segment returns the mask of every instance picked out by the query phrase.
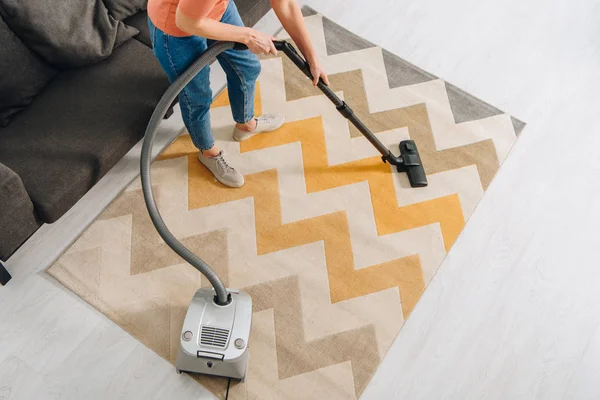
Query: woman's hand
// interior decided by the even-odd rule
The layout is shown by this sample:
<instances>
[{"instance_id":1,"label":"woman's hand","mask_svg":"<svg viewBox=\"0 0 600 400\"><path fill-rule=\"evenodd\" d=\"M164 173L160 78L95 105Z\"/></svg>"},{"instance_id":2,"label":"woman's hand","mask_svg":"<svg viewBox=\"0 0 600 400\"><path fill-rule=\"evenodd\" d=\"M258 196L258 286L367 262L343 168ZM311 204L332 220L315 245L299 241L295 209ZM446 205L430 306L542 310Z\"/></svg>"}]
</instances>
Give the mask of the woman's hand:
<instances>
[{"instance_id":1,"label":"woman's hand","mask_svg":"<svg viewBox=\"0 0 600 400\"><path fill-rule=\"evenodd\" d=\"M329 84L328 77L326 72L320 64L318 60L314 60L311 62L309 62L310 70L313 77L313 81L312 82L315 87L318 83L320 77L324 82L325 84L329 86Z\"/></svg>"},{"instance_id":2,"label":"woman's hand","mask_svg":"<svg viewBox=\"0 0 600 400\"><path fill-rule=\"evenodd\" d=\"M247 40L244 43L248 48L251 52L257 55L276 55L277 51L273 42L276 38L272 36L268 35L256 30L249 28Z\"/></svg>"}]
</instances>

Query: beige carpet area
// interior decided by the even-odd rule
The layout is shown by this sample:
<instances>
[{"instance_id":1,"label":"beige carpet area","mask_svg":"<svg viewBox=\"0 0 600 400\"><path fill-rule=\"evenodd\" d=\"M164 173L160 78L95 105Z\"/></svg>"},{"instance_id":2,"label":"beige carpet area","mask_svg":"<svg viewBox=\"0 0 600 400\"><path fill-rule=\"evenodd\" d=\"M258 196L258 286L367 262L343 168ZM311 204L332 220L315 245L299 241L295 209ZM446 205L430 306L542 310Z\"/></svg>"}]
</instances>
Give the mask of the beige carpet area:
<instances>
[{"instance_id":1,"label":"beige carpet area","mask_svg":"<svg viewBox=\"0 0 600 400\"><path fill-rule=\"evenodd\" d=\"M308 29L331 81L331 86L396 155L399 141L410 138L417 142L430 184L427 188L411 188L405 174L399 174L382 162L375 149L336 110L284 56L263 59L256 103L257 112L285 113L287 123L277 131L258 135L240 144L232 140L233 121L225 92L216 99L211 112L215 137L233 165L245 175L246 185L236 190L219 185L196 159L197 152L184 132L153 165L153 182L158 203L167 225L182 242L212 265L230 287L247 289L254 301L249 370L245 382L232 383L230 399L355 399L362 393L386 352L467 221L525 124L350 32L306 7L304 13ZM161 241L147 214L139 181L134 181L47 272L164 358L174 363L186 309L197 288L208 284L195 269L185 263ZM226 378L195 377L218 396L225 396Z\"/></svg>"}]
</instances>

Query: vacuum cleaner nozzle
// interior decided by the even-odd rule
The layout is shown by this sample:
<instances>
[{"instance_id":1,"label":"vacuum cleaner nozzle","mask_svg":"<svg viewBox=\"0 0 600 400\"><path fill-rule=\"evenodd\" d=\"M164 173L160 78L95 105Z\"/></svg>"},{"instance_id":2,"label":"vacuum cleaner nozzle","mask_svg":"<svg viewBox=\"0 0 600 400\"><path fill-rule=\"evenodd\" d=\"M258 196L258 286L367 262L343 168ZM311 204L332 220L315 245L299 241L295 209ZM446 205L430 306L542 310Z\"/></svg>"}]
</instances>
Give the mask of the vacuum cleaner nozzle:
<instances>
[{"instance_id":1,"label":"vacuum cleaner nozzle","mask_svg":"<svg viewBox=\"0 0 600 400\"><path fill-rule=\"evenodd\" d=\"M406 172L412 187L423 187L427 186L427 179L416 144L413 140L402 140L399 145L402 163L396 165L399 172Z\"/></svg>"}]
</instances>

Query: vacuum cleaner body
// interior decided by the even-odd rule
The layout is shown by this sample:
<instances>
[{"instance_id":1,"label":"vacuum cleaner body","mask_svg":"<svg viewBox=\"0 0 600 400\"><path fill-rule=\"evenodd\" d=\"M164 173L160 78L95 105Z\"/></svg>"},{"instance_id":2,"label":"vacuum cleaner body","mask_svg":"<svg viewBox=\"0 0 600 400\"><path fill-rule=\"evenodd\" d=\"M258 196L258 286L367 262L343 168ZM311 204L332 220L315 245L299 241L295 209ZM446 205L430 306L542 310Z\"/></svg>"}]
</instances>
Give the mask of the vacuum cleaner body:
<instances>
[{"instance_id":1,"label":"vacuum cleaner body","mask_svg":"<svg viewBox=\"0 0 600 400\"><path fill-rule=\"evenodd\" d=\"M252 306L251 298L246 292L228 289L232 301L225 305L219 305L214 301L215 291L211 289L199 289L194 296L188 309L184 322L180 339L180 346L176 364L177 372L189 372L222 376L240 379L245 377L249 353L248 346L251 328Z\"/></svg>"}]
</instances>

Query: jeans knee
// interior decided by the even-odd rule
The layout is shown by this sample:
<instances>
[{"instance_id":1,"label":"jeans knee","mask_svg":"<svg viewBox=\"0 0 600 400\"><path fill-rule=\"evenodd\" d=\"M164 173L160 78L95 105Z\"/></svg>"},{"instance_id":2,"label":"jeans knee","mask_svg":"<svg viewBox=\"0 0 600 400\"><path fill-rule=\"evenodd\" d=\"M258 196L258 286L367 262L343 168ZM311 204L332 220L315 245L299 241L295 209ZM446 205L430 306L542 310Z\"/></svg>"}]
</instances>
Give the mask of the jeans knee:
<instances>
[{"instance_id":1,"label":"jeans knee","mask_svg":"<svg viewBox=\"0 0 600 400\"><path fill-rule=\"evenodd\" d=\"M261 64L257 57L253 57L253 61L249 64L247 69L246 78L248 81L252 81L252 82L257 80L261 72Z\"/></svg>"}]
</instances>

